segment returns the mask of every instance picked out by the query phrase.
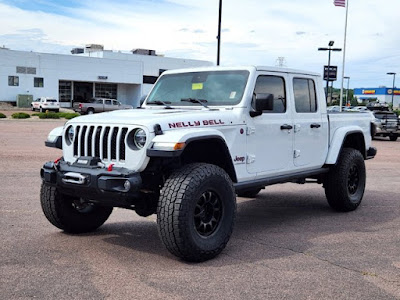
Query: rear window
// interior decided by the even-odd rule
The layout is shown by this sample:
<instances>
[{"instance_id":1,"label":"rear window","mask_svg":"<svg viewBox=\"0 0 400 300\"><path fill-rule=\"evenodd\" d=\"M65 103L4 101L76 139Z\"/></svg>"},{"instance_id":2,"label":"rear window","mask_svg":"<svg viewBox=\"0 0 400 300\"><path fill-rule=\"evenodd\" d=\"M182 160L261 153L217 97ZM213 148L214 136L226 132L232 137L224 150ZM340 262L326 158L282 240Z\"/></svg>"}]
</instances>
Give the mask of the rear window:
<instances>
[{"instance_id":1,"label":"rear window","mask_svg":"<svg viewBox=\"0 0 400 300\"><path fill-rule=\"evenodd\" d=\"M53 103L58 101L55 99L47 99L46 102L53 102Z\"/></svg>"}]
</instances>

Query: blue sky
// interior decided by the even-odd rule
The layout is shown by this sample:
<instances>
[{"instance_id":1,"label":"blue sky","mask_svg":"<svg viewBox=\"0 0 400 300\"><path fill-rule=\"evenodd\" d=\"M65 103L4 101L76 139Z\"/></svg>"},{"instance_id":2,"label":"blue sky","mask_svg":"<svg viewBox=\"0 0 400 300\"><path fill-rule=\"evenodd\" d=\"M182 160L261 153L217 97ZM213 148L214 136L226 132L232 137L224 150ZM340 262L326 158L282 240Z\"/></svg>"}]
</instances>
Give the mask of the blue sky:
<instances>
[{"instance_id":1,"label":"blue sky","mask_svg":"<svg viewBox=\"0 0 400 300\"><path fill-rule=\"evenodd\" d=\"M0 0L0 45L11 49L44 52L68 54L73 47L80 47L90 43L104 44L105 49L127 51L136 48L145 48L154 49L167 56L207 60L216 62L216 42L218 15L218 0L143 0L111 1L99 0L95 1L83 0L79 1L17 0ZM221 65L276 65L277 57L284 57L286 67L322 72L323 65L327 63L327 52L317 52L317 47L324 47L333 39L336 47L343 47L343 40L345 9L333 6L333 0L306 0L302 1L284 0L228 0L223 0L223 8ZM398 14L400 10L400 0L386 0L383 4L375 0L349 0L349 20L345 75L350 77L350 87L389 86L393 83L386 72L400 72L400 36L396 33L399 27ZM332 65L338 65L341 74L342 53L332 53ZM339 87L340 82L335 82L335 87Z\"/></svg>"}]
</instances>

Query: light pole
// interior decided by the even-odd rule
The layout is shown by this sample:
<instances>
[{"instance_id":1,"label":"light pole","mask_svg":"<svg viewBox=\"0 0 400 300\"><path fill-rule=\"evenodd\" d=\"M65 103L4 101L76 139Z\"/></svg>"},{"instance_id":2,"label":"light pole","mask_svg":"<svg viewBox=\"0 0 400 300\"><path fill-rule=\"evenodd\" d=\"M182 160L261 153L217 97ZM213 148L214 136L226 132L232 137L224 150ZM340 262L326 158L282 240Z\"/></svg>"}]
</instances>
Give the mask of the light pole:
<instances>
[{"instance_id":1,"label":"light pole","mask_svg":"<svg viewBox=\"0 0 400 300\"><path fill-rule=\"evenodd\" d=\"M327 80L326 87L326 97L328 100L328 93L330 77L329 70L330 72L330 67L331 51L342 51L342 49L340 48L332 48L333 44L334 46L334 41L330 41L328 45L329 46L328 48L322 47L318 48L318 51L329 51L328 56L328 66L327 75L326 82Z\"/></svg>"},{"instance_id":2,"label":"light pole","mask_svg":"<svg viewBox=\"0 0 400 300\"><path fill-rule=\"evenodd\" d=\"M349 102L351 104L348 99L349 99L349 87L350 77L346 76L343 78L348 80L347 82L347 86L346 101L346 107Z\"/></svg>"},{"instance_id":3,"label":"light pole","mask_svg":"<svg viewBox=\"0 0 400 300\"><path fill-rule=\"evenodd\" d=\"M391 99L392 104L392 108L393 110L394 98L395 83L395 79L396 73L394 72L388 72L387 75L393 75L393 82L392 97L392 101Z\"/></svg>"},{"instance_id":4,"label":"light pole","mask_svg":"<svg viewBox=\"0 0 400 300\"><path fill-rule=\"evenodd\" d=\"M221 27L222 9L222 0L220 0L219 3L219 14L218 29L218 33L217 38L218 42L217 49L217 66L221 65L220 64L220 49L221 31Z\"/></svg>"}]
</instances>

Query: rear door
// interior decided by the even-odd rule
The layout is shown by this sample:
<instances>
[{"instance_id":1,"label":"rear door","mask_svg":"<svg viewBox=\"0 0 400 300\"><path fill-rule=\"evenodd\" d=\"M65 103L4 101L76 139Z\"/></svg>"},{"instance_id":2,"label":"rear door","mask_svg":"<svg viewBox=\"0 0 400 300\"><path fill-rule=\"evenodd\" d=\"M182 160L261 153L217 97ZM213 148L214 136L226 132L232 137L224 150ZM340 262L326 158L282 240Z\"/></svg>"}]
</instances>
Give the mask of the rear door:
<instances>
[{"instance_id":1,"label":"rear door","mask_svg":"<svg viewBox=\"0 0 400 300\"><path fill-rule=\"evenodd\" d=\"M323 87L318 86L321 82L317 80L318 78L314 76L292 74L291 76L292 86L292 98L294 102L293 120L294 124L294 144L293 155L295 168L299 170L303 169L318 168L324 164L328 149L328 123L324 99L322 99L323 95L317 92Z\"/></svg>"}]
</instances>

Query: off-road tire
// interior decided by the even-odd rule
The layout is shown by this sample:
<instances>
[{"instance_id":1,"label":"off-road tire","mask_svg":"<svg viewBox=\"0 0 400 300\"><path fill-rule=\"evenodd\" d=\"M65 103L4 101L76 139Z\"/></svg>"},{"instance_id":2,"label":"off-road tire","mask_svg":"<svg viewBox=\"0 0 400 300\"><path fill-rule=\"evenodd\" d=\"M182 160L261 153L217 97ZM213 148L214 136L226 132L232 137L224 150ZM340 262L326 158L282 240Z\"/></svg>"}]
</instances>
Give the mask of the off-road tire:
<instances>
[{"instance_id":1,"label":"off-road tire","mask_svg":"<svg viewBox=\"0 0 400 300\"><path fill-rule=\"evenodd\" d=\"M261 190L261 188L256 188L254 189L248 190L241 192L240 192L236 194L240 197L250 198L254 198L258 195Z\"/></svg>"},{"instance_id":2,"label":"off-road tire","mask_svg":"<svg viewBox=\"0 0 400 300\"><path fill-rule=\"evenodd\" d=\"M186 261L199 262L214 258L224 249L232 233L236 214L236 197L231 179L224 170L217 166L204 163L195 163L184 166L171 174L165 183L161 191L157 209L157 219L159 235L167 249L174 255ZM210 216L215 219L217 222L207 220Z\"/></svg>"},{"instance_id":3,"label":"off-road tire","mask_svg":"<svg viewBox=\"0 0 400 300\"><path fill-rule=\"evenodd\" d=\"M107 207L95 205L91 206L85 211L80 211L73 206L73 202L74 198L58 192L57 188L44 183L42 183L40 196L42 209L46 217L50 222L52 224L58 228L70 233L81 233L93 231L102 225L109 217L113 209L112 207Z\"/></svg>"},{"instance_id":4,"label":"off-road tire","mask_svg":"<svg viewBox=\"0 0 400 300\"><path fill-rule=\"evenodd\" d=\"M350 148L343 148L336 164L328 173L324 182L325 192L329 205L335 210L343 212L347 212L355 210L360 204L362 200L365 188L366 178L366 173L363 155L358 150Z\"/></svg>"},{"instance_id":5,"label":"off-road tire","mask_svg":"<svg viewBox=\"0 0 400 300\"><path fill-rule=\"evenodd\" d=\"M389 137L390 141L397 141L398 137L398 135L390 135Z\"/></svg>"}]
</instances>

